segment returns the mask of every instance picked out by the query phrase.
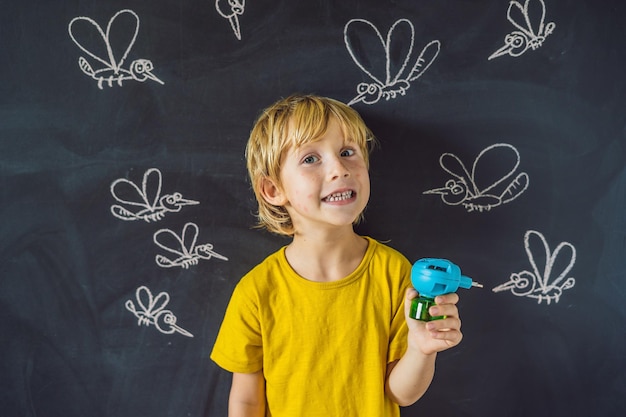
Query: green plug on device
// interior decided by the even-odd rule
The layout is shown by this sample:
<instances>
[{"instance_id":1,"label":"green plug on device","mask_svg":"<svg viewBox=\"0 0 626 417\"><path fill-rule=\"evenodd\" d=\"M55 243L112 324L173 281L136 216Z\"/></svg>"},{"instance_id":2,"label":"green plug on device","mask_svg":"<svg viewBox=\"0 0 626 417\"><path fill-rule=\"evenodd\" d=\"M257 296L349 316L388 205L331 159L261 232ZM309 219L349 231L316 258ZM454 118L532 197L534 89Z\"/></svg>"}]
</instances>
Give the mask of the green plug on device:
<instances>
[{"instance_id":1,"label":"green plug on device","mask_svg":"<svg viewBox=\"0 0 626 417\"><path fill-rule=\"evenodd\" d=\"M413 287L419 292L419 297L413 299L409 315L411 318L423 321L430 321L444 318L444 316L431 316L428 311L430 307L436 304L434 300L436 296L455 292L460 287L468 289L472 287L483 287L482 285L474 281L470 278L462 275L459 267L453 263L445 259L435 258L424 258L415 262L412 267L411 274L411 280Z\"/></svg>"}]
</instances>

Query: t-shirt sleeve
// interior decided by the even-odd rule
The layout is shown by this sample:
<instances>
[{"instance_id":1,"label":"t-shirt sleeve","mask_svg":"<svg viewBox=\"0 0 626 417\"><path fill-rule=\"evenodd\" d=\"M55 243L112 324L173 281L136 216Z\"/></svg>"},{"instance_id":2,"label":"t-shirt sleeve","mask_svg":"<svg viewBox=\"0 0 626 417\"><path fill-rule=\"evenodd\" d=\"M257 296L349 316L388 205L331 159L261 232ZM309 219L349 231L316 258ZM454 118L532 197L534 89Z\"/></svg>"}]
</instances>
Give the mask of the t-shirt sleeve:
<instances>
[{"instance_id":1,"label":"t-shirt sleeve","mask_svg":"<svg viewBox=\"0 0 626 417\"><path fill-rule=\"evenodd\" d=\"M406 323L404 313L404 307L402 304L397 310L392 320L390 331L390 338L387 362L389 363L401 359L407 348L408 329Z\"/></svg>"},{"instance_id":2,"label":"t-shirt sleeve","mask_svg":"<svg viewBox=\"0 0 626 417\"><path fill-rule=\"evenodd\" d=\"M210 358L221 367L231 372L242 373L253 373L261 370L263 366L263 348L261 330L258 315L258 310L253 298L248 295L241 283L236 287L226 310L224 319L219 331Z\"/></svg>"},{"instance_id":3,"label":"t-shirt sleeve","mask_svg":"<svg viewBox=\"0 0 626 417\"><path fill-rule=\"evenodd\" d=\"M411 265L407 259L401 255L399 262L399 266L397 271L391 271L397 273L400 279L397 282L397 287L395 303L395 312L391 320L390 331L388 354L387 362L389 363L400 359L406 351L408 342L408 330L405 317L404 306L405 293L406 289L410 287L410 277Z\"/></svg>"}]
</instances>

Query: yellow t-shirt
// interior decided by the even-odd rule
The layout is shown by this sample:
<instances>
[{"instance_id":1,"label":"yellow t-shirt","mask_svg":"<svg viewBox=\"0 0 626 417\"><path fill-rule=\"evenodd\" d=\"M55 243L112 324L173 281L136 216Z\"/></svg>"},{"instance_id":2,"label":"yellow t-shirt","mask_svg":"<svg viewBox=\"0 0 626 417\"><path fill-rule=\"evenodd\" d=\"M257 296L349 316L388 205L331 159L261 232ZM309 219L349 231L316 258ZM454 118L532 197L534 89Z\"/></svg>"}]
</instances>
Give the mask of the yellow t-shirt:
<instances>
[{"instance_id":1,"label":"yellow t-shirt","mask_svg":"<svg viewBox=\"0 0 626 417\"><path fill-rule=\"evenodd\" d=\"M401 253L370 238L366 238L369 243L365 256L355 271L343 279L327 283L312 282L299 276L287 262L284 248L271 255L242 278L233 293L211 355L216 364L231 372L250 373L262 370L266 381L267 415L274 417L331 417L335 416L384 417L399 416L399 407L385 395L384 383L387 364L401 358L406 349L407 331L404 314L404 293L410 282L410 263Z\"/></svg>"}]
</instances>

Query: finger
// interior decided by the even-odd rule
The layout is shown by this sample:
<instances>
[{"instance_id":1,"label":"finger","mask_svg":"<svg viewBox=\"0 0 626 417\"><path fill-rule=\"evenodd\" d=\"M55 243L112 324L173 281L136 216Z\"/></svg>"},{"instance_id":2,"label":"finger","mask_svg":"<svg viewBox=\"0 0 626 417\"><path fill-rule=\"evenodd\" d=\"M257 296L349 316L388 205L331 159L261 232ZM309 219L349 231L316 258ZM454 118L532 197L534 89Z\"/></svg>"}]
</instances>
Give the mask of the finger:
<instances>
[{"instance_id":1,"label":"finger","mask_svg":"<svg viewBox=\"0 0 626 417\"><path fill-rule=\"evenodd\" d=\"M458 317L459 315L458 308L453 304L436 304L438 305L431 306L428 311L432 317L445 316Z\"/></svg>"},{"instance_id":2,"label":"finger","mask_svg":"<svg viewBox=\"0 0 626 417\"><path fill-rule=\"evenodd\" d=\"M450 294L446 294L438 296L435 299L436 304L457 304L459 300L459 297L457 293L448 293Z\"/></svg>"},{"instance_id":3,"label":"finger","mask_svg":"<svg viewBox=\"0 0 626 417\"><path fill-rule=\"evenodd\" d=\"M426 327L429 332L430 337L434 339L440 340L444 340L458 343L462 338L462 333L460 329L460 322L450 322L446 325L443 320L436 320L438 321L429 322Z\"/></svg>"},{"instance_id":4,"label":"finger","mask_svg":"<svg viewBox=\"0 0 626 417\"><path fill-rule=\"evenodd\" d=\"M406 290L405 294L405 298L409 300L410 301L415 298L419 296L419 293L414 288L410 287Z\"/></svg>"},{"instance_id":5,"label":"finger","mask_svg":"<svg viewBox=\"0 0 626 417\"><path fill-rule=\"evenodd\" d=\"M430 321L426 326L427 330L433 333L456 331L460 331L461 327L461 320L457 317L446 317L448 318Z\"/></svg>"},{"instance_id":6,"label":"finger","mask_svg":"<svg viewBox=\"0 0 626 417\"><path fill-rule=\"evenodd\" d=\"M462 341L463 337L462 331L454 330L445 331L435 332L431 333L431 337L437 340L444 341L449 347L457 345Z\"/></svg>"}]
</instances>

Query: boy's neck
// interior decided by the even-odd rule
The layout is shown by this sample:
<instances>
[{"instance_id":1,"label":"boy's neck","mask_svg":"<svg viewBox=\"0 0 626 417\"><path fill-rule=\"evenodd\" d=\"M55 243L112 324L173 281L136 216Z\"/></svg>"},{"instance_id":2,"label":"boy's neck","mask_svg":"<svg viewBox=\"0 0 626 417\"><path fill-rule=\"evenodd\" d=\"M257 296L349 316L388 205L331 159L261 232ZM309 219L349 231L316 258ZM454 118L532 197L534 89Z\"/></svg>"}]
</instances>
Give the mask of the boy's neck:
<instances>
[{"instance_id":1,"label":"boy's neck","mask_svg":"<svg viewBox=\"0 0 626 417\"><path fill-rule=\"evenodd\" d=\"M306 235L297 233L286 249L286 256L290 265L300 276L311 281L320 282L330 282L339 280L346 277L358 267L364 257L368 244L367 240L357 234L351 229L332 233L326 233L322 231Z\"/></svg>"}]
</instances>

